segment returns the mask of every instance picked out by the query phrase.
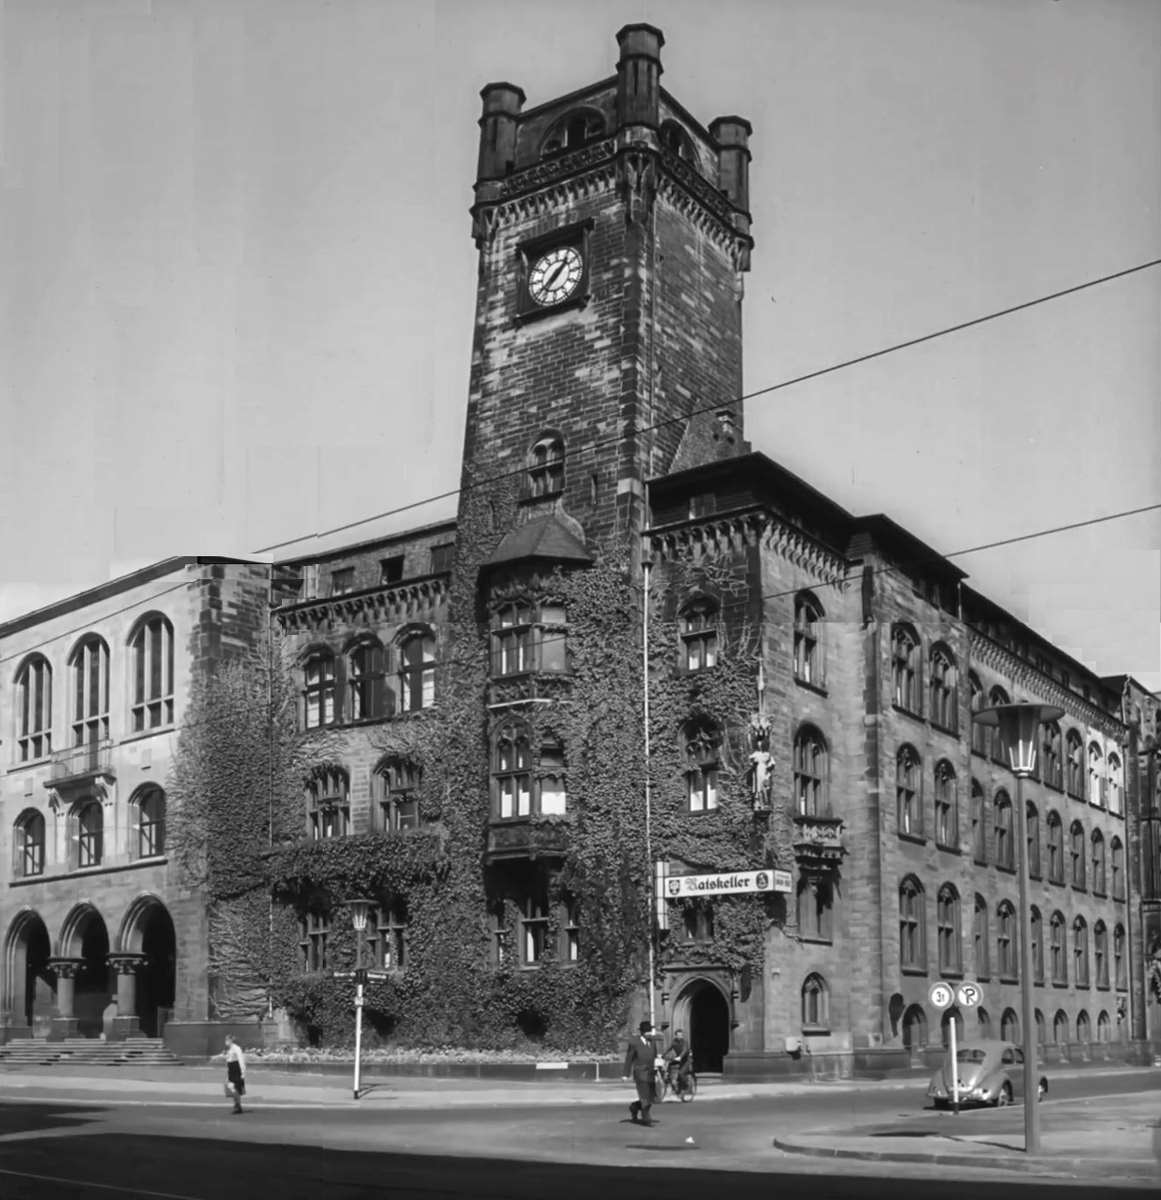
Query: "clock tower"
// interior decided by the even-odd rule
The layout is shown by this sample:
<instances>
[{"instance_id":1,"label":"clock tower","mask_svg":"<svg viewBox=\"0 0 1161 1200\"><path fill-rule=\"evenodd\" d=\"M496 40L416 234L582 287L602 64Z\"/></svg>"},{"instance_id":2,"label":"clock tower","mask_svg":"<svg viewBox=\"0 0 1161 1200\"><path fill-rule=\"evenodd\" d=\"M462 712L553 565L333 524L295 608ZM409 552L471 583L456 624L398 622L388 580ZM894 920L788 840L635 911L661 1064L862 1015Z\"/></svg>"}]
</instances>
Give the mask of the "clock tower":
<instances>
[{"instance_id":1,"label":"clock tower","mask_svg":"<svg viewBox=\"0 0 1161 1200\"><path fill-rule=\"evenodd\" d=\"M739 117L721 117L704 126L661 86L661 31L636 23L620 30L616 75L557 99L526 109L523 90L507 82L484 87L472 228L480 257L460 505L461 539L469 532L483 556L515 528L551 519L571 531L581 545L635 548L645 517L648 478L742 452L741 369L741 301L752 242L748 209L749 124Z\"/></svg>"}]
</instances>

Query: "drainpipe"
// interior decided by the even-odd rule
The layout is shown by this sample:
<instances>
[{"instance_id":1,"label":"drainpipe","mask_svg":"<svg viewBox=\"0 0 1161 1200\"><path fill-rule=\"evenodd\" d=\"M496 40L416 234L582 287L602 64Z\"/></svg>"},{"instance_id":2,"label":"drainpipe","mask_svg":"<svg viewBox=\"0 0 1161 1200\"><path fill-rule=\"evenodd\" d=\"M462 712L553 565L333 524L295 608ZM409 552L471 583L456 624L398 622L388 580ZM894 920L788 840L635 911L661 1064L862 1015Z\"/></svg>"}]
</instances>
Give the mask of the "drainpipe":
<instances>
[{"instance_id":1,"label":"drainpipe","mask_svg":"<svg viewBox=\"0 0 1161 1200\"><path fill-rule=\"evenodd\" d=\"M651 828L650 714L649 699L649 655L648 650L651 561L643 555L643 603L642 618L643 640L642 656L643 674L644 757L645 844L648 886L650 890L648 901L648 994L649 1016L651 1026L655 1026L655 917L656 901L651 891L655 888ZM646 502L648 500L646 483Z\"/></svg>"}]
</instances>

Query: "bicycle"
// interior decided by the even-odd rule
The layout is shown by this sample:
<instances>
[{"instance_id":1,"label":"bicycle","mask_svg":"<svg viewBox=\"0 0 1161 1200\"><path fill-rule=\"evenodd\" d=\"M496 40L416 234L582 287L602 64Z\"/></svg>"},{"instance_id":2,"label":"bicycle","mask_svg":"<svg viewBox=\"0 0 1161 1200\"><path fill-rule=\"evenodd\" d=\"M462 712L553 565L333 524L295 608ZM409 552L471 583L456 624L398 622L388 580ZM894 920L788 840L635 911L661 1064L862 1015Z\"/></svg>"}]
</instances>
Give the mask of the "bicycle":
<instances>
[{"instance_id":1,"label":"bicycle","mask_svg":"<svg viewBox=\"0 0 1161 1200\"><path fill-rule=\"evenodd\" d=\"M691 1066L684 1073L676 1071L671 1078L669 1062L658 1062L655 1067L655 1102L660 1103L671 1093L683 1103L689 1103L695 1098L697 1090L697 1077Z\"/></svg>"}]
</instances>

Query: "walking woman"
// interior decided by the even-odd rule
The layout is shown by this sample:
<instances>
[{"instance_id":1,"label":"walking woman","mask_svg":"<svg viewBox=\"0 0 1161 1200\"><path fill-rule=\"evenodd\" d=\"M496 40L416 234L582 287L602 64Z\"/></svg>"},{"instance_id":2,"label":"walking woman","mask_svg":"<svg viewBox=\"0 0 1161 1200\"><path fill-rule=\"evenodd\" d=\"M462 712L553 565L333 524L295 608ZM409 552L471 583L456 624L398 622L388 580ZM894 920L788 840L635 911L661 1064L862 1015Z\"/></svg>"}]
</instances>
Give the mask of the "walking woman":
<instances>
[{"instance_id":1,"label":"walking woman","mask_svg":"<svg viewBox=\"0 0 1161 1200\"><path fill-rule=\"evenodd\" d=\"M229 1034L225 1037L225 1055L227 1070L227 1079L226 1090L233 1100L233 1112L237 1114L242 1113L241 1097L245 1094L245 1057L241 1048Z\"/></svg>"}]
</instances>

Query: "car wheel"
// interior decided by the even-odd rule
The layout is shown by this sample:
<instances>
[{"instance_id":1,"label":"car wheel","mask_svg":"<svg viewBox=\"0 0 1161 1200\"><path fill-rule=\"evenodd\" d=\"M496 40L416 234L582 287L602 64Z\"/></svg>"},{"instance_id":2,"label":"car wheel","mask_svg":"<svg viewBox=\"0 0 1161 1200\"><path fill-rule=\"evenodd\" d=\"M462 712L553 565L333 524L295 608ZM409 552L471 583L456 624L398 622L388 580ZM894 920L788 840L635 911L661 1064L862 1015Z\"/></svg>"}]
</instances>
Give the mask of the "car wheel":
<instances>
[{"instance_id":1,"label":"car wheel","mask_svg":"<svg viewBox=\"0 0 1161 1200\"><path fill-rule=\"evenodd\" d=\"M996 1107L1011 1105L1013 1094L1010 1084L1004 1083L997 1095L995 1102Z\"/></svg>"},{"instance_id":2,"label":"car wheel","mask_svg":"<svg viewBox=\"0 0 1161 1200\"><path fill-rule=\"evenodd\" d=\"M1039 1081L1037 1089L1037 1100L1043 1100L1048 1095L1048 1087L1046 1079L1042 1077Z\"/></svg>"}]
</instances>

